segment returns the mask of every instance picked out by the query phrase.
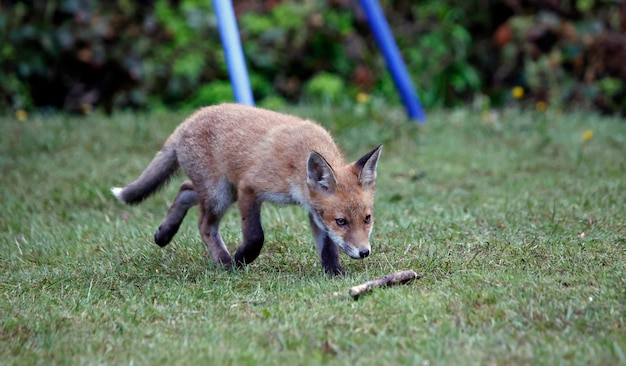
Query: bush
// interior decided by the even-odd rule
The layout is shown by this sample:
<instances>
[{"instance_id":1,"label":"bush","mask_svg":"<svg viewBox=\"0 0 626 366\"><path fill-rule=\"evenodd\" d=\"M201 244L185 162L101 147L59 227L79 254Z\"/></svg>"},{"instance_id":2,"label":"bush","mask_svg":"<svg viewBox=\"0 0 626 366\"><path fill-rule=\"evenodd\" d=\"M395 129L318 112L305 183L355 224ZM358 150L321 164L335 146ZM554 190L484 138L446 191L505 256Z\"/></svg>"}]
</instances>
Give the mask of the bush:
<instances>
[{"instance_id":1,"label":"bush","mask_svg":"<svg viewBox=\"0 0 626 366\"><path fill-rule=\"evenodd\" d=\"M202 0L83 1L75 2L58 0L26 2L6 0L0 3L0 109L12 110L50 107L85 113L100 105L109 113L116 108L143 108L147 106L190 107L233 99L215 17L210 2ZM626 71L621 62L626 58L626 3L611 1L546 2L537 0L503 2L495 0L472 2L457 0L385 0L382 4L408 68L425 107L462 105L482 96L488 96L488 106L512 104L595 108L608 113L626 113ZM238 0L235 5L255 99L266 105L278 105L288 101L297 101L303 96L330 101L368 94L398 103L399 99L372 36L364 15L356 2L344 0L263 2Z\"/></svg>"}]
</instances>

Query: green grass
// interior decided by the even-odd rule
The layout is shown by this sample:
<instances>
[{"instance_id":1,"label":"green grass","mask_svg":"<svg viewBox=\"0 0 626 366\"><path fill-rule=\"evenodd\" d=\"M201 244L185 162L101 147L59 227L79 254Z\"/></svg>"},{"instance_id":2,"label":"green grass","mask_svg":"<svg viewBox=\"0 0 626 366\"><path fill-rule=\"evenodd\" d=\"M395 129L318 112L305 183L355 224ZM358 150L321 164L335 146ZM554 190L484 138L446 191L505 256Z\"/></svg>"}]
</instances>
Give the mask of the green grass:
<instances>
[{"instance_id":1,"label":"green grass","mask_svg":"<svg viewBox=\"0 0 626 366\"><path fill-rule=\"evenodd\" d=\"M349 274L342 279L323 276L303 208L264 205L263 215L267 241L260 258L244 270L229 272L213 265L197 233L197 211L191 212L174 242L162 250L152 243L152 236L176 191L176 183L138 207L125 207L111 198L108 187L125 184L136 177L184 115L180 113L94 115L83 118L41 114L21 123L11 117L0 117L0 350L0 364L268 364L533 364L626 365L626 124L621 120L582 113L562 114L552 110L544 114L509 110L485 117L470 110L432 111L427 125L421 128L405 121L402 111L385 107L366 109L299 107L289 111L318 120L331 130L351 160L380 143L386 144L379 166L376 218L371 256L361 262L340 256ZM347 295L350 286L402 269L414 269L424 277L408 285L379 289L355 302ZM231 210L223 222L223 237L233 250L240 237L237 210ZM582 133L592 129L594 137L583 142Z\"/></svg>"}]
</instances>

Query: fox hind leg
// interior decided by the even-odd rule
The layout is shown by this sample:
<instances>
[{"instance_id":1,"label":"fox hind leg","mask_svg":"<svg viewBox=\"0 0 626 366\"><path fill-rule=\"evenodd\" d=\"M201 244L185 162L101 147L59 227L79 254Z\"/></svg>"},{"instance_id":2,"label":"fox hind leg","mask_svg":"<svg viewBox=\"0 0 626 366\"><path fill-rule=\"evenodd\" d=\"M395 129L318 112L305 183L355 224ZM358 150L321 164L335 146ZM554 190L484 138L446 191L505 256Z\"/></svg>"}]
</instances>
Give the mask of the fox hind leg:
<instances>
[{"instance_id":1,"label":"fox hind leg","mask_svg":"<svg viewBox=\"0 0 626 366\"><path fill-rule=\"evenodd\" d=\"M200 206L199 228L202 239L206 246L214 262L228 267L232 266L232 258L221 236L219 229L220 222L223 216L232 203L237 199L233 192L233 187L225 179L221 179L214 184L214 189L208 193L198 192L198 199Z\"/></svg>"},{"instance_id":2,"label":"fox hind leg","mask_svg":"<svg viewBox=\"0 0 626 366\"><path fill-rule=\"evenodd\" d=\"M221 217L216 216L213 212L208 212L201 206L201 213L199 221L199 225L200 233L210 255L215 263L224 265L228 267L232 266L232 259L224 242L219 231L219 225Z\"/></svg>"},{"instance_id":3,"label":"fox hind leg","mask_svg":"<svg viewBox=\"0 0 626 366\"><path fill-rule=\"evenodd\" d=\"M154 237L155 243L162 247L168 244L176 234L189 209L198 204L198 196L191 181L185 181L181 186L177 195L173 203L169 209L167 215L160 225Z\"/></svg>"}]
</instances>

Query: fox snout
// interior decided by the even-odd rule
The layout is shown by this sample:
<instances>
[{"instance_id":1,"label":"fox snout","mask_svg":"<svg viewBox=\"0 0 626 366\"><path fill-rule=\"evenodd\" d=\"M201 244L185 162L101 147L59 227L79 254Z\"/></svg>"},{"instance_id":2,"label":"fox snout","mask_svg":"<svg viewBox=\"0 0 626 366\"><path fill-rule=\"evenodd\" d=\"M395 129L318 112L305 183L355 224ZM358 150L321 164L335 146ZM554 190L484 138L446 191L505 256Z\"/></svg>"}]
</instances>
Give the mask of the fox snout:
<instances>
[{"instance_id":1,"label":"fox snout","mask_svg":"<svg viewBox=\"0 0 626 366\"><path fill-rule=\"evenodd\" d=\"M371 251L371 248L369 243L356 247L348 244L344 244L344 247L342 248L346 254L353 258L357 259L361 259L365 258L369 256Z\"/></svg>"}]
</instances>

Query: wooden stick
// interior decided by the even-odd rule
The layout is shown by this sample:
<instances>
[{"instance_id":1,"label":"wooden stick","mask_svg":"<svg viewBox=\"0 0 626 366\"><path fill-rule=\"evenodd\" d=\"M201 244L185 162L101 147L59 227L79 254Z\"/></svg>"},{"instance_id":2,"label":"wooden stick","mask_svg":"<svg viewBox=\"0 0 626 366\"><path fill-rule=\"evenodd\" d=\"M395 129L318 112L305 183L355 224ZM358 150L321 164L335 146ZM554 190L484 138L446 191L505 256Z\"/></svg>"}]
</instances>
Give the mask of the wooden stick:
<instances>
[{"instance_id":1,"label":"wooden stick","mask_svg":"<svg viewBox=\"0 0 626 366\"><path fill-rule=\"evenodd\" d=\"M387 275L382 277L350 288L349 293L352 298L356 301L362 295L370 291L375 287L386 287L398 284L406 283L412 280L421 278L422 277L412 270L404 270Z\"/></svg>"}]
</instances>

